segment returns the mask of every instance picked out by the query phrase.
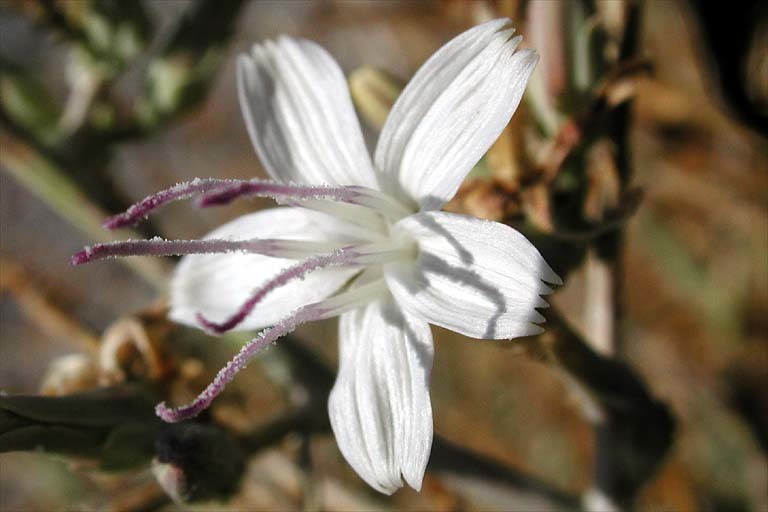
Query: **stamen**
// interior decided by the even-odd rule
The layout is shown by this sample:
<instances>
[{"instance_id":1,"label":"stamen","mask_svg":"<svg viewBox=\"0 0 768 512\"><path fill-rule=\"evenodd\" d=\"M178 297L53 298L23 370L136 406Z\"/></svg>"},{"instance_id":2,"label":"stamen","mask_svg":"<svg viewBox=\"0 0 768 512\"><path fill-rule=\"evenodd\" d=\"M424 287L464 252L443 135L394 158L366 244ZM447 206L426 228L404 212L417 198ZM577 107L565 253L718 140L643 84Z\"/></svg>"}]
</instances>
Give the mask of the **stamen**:
<instances>
[{"instance_id":1,"label":"stamen","mask_svg":"<svg viewBox=\"0 0 768 512\"><path fill-rule=\"evenodd\" d=\"M197 178L188 182L183 182L149 196L129 207L125 212L113 216L105 220L102 224L104 228L112 230L135 225L152 212L171 202L192 197L194 195L213 191L223 187L230 186L237 181L211 178L203 179Z\"/></svg>"},{"instance_id":2,"label":"stamen","mask_svg":"<svg viewBox=\"0 0 768 512\"><path fill-rule=\"evenodd\" d=\"M165 422L178 422L195 416L210 406L214 398L220 394L228 383L232 381L238 372L246 367L252 358L265 347L275 342L281 337L289 333L302 324L312 321L327 319L363 305L385 293L387 288L382 279L378 280L323 301L302 307L272 327L264 330L241 349L238 353L225 367L220 370L214 379L198 397L188 405L176 408L170 408L163 401L156 406L156 414Z\"/></svg>"},{"instance_id":3,"label":"stamen","mask_svg":"<svg viewBox=\"0 0 768 512\"><path fill-rule=\"evenodd\" d=\"M323 199L362 206L375 210L393 220L397 220L412 213L404 206L388 195L373 189L359 186L333 187L325 186L287 185L268 182L253 181L249 182L234 183L227 187L202 195L197 202L200 207L218 206L227 204L238 198L247 196L270 197L280 200L285 199L300 200Z\"/></svg>"},{"instance_id":4,"label":"stamen","mask_svg":"<svg viewBox=\"0 0 768 512\"><path fill-rule=\"evenodd\" d=\"M209 254L239 252L259 254L276 257L290 258L305 257L309 254L315 254L319 251L325 251L339 247L331 244L320 242L265 239L234 240L216 239L194 240L166 240L158 237L148 240L131 240L100 244L88 247L72 256L71 265L76 266L107 258L135 256L162 256L200 254Z\"/></svg>"},{"instance_id":5,"label":"stamen","mask_svg":"<svg viewBox=\"0 0 768 512\"><path fill-rule=\"evenodd\" d=\"M237 312L221 323L213 322L205 318L201 313L197 313L197 319L203 328L217 334L221 334L234 328L243 322L258 304L264 300L271 292L297 279L302 279L309 273L318 269L344 265L353 263L355 258L361 254L351 246L334 251L329 254L316 256L303 261L280 272L255 291L248 300L241 305Z\"/></svg>"},{"instance_id":6,"label":"stamen","mask_svg":"<svg viewBox=\"0 0 768 512\"><path fill-rule=\"evenodd\" d=\"M197 398L188 405L176 408L170 408L163 401L156 406L155 412L163 421L171 423L187 419L196 416L210 405L214 398L220 394L228 383L232 381L238 372L246 367L250 360L254 356L265 347L294 330L297 326L310 321L322 319L322 311L317 308L317 303L299 309L290 316L284 319L274 326L264 330L256 337L242 347L238 354L223 368L219 371L215 378Z\"/></svg>"},{"instance_id":7,"label":"stamen","mask_svg":"<svg viewBox=\"0 0 768 512\"><path fill-rule=\"evenodd\" d=\"M261 197L284 198L294 197L299 199L316 198L325 198L340 202L353 202L360 192L354 187L306 186L280 184L275 182L258 180L236 180L228 179L198 178L189 182L183 182L149 196L130 207L124 212L107 219L102 225L108 229L116 229L136 224L151 213L168 203L188 198L200 194L205 194L200 201L200 206L211 206L215 204L225 204L238 197L248 195Z\"/></svg>"},{"instance_id":8,"label":"stamen","mask_svg":"<svg viewBox=\"0 0 768 512\"><path fill-rule=\"evenodd\" d=\"M340 187L282 184L274 182L252 180L237 183L233 183L228 186L203 195L199 199L197 203L199 207L207 207L227 204L238 198L250 196L263 197L270 197L276 199L329 199L335 201L355 204L355 200L360 193L353 187Z\"/></svg>"},{"instance_id":9,"label":"stamen","mask_svg":"<svg viewBox=\"0 0 768 512\"><path fill-rule=\"evenodd\" d=\"M247 196L270 197L278 200L285 199L303 200L312 199L325 199L338 202L356 204L373 209L392 219L396 220L412 213L397 201L389 196L378 191L358 186L321 186L286 184L260 180L202 179L197 178L188 182L183 182L149 196L131 206L124 212L106 219L102 226L112 230L136 224L151 213L168 203L202 194L198 202L199 206L203 207L226 204L238 198Z\"/></svg>"}]
</instances>

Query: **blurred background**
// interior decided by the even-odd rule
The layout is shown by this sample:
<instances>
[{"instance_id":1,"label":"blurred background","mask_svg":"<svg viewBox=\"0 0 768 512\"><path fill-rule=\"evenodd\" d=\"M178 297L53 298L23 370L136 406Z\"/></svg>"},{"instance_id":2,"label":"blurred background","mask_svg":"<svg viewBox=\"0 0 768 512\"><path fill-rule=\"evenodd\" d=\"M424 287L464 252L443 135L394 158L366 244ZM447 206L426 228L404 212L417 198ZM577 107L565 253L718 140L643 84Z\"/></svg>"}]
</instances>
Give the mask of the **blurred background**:
<instances>
[{"instance_id":1,"label":"blurred background","mask_svg":"<svg viewBox=\"0 0 768 512\"><path fill-rule=\"evenodd\" d=\"M426 1L0 0L0 284L0 510L550 510L597 509L768 511L768 202L768 29L765 4L747 3L737 12L727 5L664 1ZM213 338L166 321L163 289L174 260L127 259L71 268L68 257L89 243L140 236L195 239L228 219L271 203L257 200L201 211L190 202L172 205L133 232L103 232L99 221L154 191L194 177L265 177L242 122L235 89L234 60L253 43L285 33L315 40L329 50L349 77L353 98L371 147L394 99L412 74L436 49L469 26L506 15L542 57L519 112L446 209L508 223L526 233L566 282L553 298L545 335L516 341L480 342L435 328L436 352L431 389L437 437L421 494L406 488L387 498L368 488L343 460L328 429L324 405L336 366L336 321L305 327L255 361L202 418L170 428L155 420L151 407L162 398L181 404L193 397L248 336Z\"/></svg>"}]
</instances>

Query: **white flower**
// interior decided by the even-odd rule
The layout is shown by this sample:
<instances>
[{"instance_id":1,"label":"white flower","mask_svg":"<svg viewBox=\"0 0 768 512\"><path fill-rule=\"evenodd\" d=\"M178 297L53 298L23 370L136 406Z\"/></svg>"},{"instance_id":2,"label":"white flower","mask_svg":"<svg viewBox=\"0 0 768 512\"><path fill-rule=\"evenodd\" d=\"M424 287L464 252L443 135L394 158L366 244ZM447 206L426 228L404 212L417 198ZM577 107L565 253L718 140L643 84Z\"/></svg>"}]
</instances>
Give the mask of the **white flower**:
<instances>
[{"instance_id":1,"label":"white flower","mask_svg":"<svg viewBox=\"0 0 768 512\"><path fill-rule=\"evenodd\" d=\"M173 422L202 411L257 351L304 322L339 316L339 373L329 400L329 416L340 450L357 473L374 488L388 495L406 483L419 490L432 443L432 415L428 386L433 357L432 323L474 338L506 339L539 333L544 319L535 309L547 306L541 295L551 292L545 282L562 283L531 243L515 230L502 224L438 211L456 192L463 179L499 135L517 108L538 56L531 50L515 51L521 37L513 37L507 18L477 26L447 43L421 67L397 100L382 131L372 162L367 153L342 72L330 55L314 42L283 37L255 46L237 62L239 97L250 136L264 166L275 182L206 179L181 184L148 198L106 223L112 228L134 223L164 203L198 194L202 205L222 204L245 195L270 196L290 205L243 216L217 229L201 241L130 241L87 248L72 259L77 264L104 257L143 254L188 254L178 266L171 288L171 318L216 332L269 326L244 348L192 405L175 410L159 405L159 415Z\"/></svg>"}]
</instances>

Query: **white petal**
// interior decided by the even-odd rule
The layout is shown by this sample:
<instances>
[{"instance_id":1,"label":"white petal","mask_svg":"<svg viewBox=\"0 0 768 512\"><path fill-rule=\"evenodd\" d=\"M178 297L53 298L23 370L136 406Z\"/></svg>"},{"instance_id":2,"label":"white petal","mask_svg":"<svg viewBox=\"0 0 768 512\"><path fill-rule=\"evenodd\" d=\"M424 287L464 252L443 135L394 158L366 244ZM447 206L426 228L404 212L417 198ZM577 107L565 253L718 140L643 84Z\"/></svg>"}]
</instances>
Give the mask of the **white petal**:
<instances>
[{"instance_id":1,"label":"white petal","mask_svg":"<svg viewBox=\"0 0 768 512\"><path fill-rule=\"evenodd\" d=\"M421 67L397 100L384 126L375 154L376 168L384 175L379 177L382 188L399 197L409 197L421 206L422 210L438 209L453 196L466 175L499 136L519 104L529 77L538 59L532 50L514 51L521 38L511 38L512 30L507 28L508 18L488 22L463 33L445 45Z\"/></svg>"},{"instance_id":2,"label":"white petal","mask_svg":"<svg viewBox=\"0 0 768 512\"><path fill-rule=\"evenodd\" d=\"M346 460L369 485L386 494L391 494L403 485L401 477L416 490L420 489L431 447L433 430L431 405L428 387L433 358L433 342L428 324L400 310L389 298L341 315L339 331L340 359L338 377L329 398L329 416L338 445Z\"/></svg>"},{"instance_id":3,"label":"white petal","mask_svg":"<svg viewBox=\"0 0 768 512\"><path fill-rule=\"evenodd\" d=\"M310 184L361 185L376 188L377 182L352 104L344 75L332 57L320 46L310 41L281 36L276 42L270 41L254 46L249 54L242 54L237 61L238 90L241 107L251 139L266 169L273 178L285 182L293 181Z\"/></svg>"},{"instance_id":4,"label":"white petal","mask_svg":"<svg viewBox=\"0 0 768 512\"><path fill-rule=\"evenodd\" d=\"M503 339L534 334L544 331L534 323L544 322L544 318L535 308L548 306L540 296L551 291L541 280L561 285L561 280L551 269L534 246L521 234L508 226L467 216L442 212L424 212L405 218L394 226L394 234L417 240L419 255L415 263L388 264L385 270L385 277L392 294L403 309L429 322L474 338Z\"/></svg>"},{"instance_id":5,"label":"white petal","mask_svg":"<svg viewBox=\"0 0 768 512\"><path fill-rule=\"evenodd\" d=\"M171 305L170 317L177 322L199 327L195 314L201 313L214 322L220 322L236 312L242 303L250 297L252 291L284 268L297 263L297 261L252 254L231 253L211 255L194 255L184 257L177 267L171 283L170 301ZM221 238L237 240L257 238L352 242L352 238L344 234L344 225L327 215L298 208L273 208L237 218L208 234L205 238ZM298 307L324 298L337 290L355 273L354 269L332 268L313 272L304 279L292 282L269 295L238 328L243 329L254 329L274 324Z\"/></svg>"}]
</instances>

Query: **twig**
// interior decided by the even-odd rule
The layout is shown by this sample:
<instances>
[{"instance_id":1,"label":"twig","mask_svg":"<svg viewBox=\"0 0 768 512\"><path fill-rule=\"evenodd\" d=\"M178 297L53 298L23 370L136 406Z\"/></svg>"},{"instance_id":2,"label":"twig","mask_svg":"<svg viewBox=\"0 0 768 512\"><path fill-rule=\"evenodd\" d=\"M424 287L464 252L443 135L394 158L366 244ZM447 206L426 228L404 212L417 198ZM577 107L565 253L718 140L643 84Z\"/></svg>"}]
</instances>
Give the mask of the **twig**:
<instances>
[{"instance_id":1,"label":"twig","mask_svg":"<svg viewBox=\"0 0 768 512\"><path fill-rule=\"evenodd\" d=\"M566 372L578 387L577 391L587 400L585 417L594 425L597 445L596 478L597 489L617 505L628 508L639 490L660 464L671 445L675 429L675 422L667 406L655 399L642 381L628 365L611 357L600 355L569 326L554 307L545 312L548 330L538 338L538 342L528 346L534 356ZM612 448L610 454L599 450Z\"/></svg>"},{"instance_id":2,"label":"twig","mask_svg":"<svg viewBox=\"0 0 768 512\"><path fill-rule=\"evenodd\" d=\"M657 413L657 422L648 426L647 434L658 433L658 440L649 435L648 442L658 444L645 446L634 437L637 426L630 423L634 421L646 420L652 415L636 418L632 415L627 416L618 411L612 411L605 423L595 426L595 483L598 491L620 506L626 508L631 506L640 488L656 468L671 443L675 425L668 411L659 409ZM622 228L603 237L594 244L601 258L608 261L611 290L606 295L612 299L611 308L612 320L611 353L621 354L624 339L622 328L624 312L623 298L624 266L624 233ZM609 136L615 148L615 166L618 172L620 197L629 188L633 174L628 137L631 120L630 105L622 101L618 103L609 120ZM633 63L636 58L640 27L640 9L639 2L628 2L623 35L619 53L619 63ZM626 452L634 453L635 457L627 458ZM637 450L642 448L646 448L642 454Z\"/></svg>"},{"instance_id":3,"label":"twig","mask_svg":"<svg viewBox=\"0 0 768 512\"><path fill-rule=\"evenodd\" d=\"M608 234L623 229L626 223L632 218L639 208L645 192L640 188L635 188L627 191L621 199L619 208L600 222L587 229L579 230L571 230L557 227L551 232L540 232L535 234L539 236L544 236L557 240L579 243L593 242Z\"/></svg>"},{"instance_id":4,"label":"twig","mask_svg":"<svg viewBox=\"0 0 768 512\"><path fill-rule=\"evenodd\" d=\"M301 504L301 508L302 512L313 512L322 508L319 499L317 481L313 464L311 451L312 445L312 432L303 430L300 434L300 444L298 458L298 464L302 471L302 478L301 485L302 489Z\"/></svg>"},{"instance_id":5,"label":"twig","mask_svg":"<svg viewBox=\"0 0 768 512\"><path fill-rule=\"evenodd\" d=\"M643 60L634 60L627 62L621 62L609 73L595 93L593 98L580 112L564 122L561 126L559 131L546 151L545 155L539 165L539 174L537 179L547 184L552 182L568 159L580 145L586 139L606 120L606 116L619 107L633 94L633 83L641 76L648 74L652 69L650 62Z\"/></svg>"}]
</instances>

